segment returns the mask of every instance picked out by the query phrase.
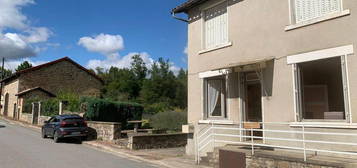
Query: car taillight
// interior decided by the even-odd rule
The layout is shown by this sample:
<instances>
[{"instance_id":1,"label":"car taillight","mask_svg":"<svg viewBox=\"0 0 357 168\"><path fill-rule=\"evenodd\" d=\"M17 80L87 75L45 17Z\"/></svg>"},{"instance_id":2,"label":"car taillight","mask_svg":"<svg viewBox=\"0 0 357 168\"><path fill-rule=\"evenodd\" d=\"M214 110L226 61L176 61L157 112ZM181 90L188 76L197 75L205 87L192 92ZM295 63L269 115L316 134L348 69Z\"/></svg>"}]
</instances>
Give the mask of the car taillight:
<instances>
[{"instance_id":1,"label":"car taillight","mask_svg":"<svg viewBox=\"0 0 357 168\"><path fill-rule=\"evenodd\" d=\"M60 122L60 126L63 127L67 124L65 121L61 121L63 122Z\"/></svg>"}]
</instances>

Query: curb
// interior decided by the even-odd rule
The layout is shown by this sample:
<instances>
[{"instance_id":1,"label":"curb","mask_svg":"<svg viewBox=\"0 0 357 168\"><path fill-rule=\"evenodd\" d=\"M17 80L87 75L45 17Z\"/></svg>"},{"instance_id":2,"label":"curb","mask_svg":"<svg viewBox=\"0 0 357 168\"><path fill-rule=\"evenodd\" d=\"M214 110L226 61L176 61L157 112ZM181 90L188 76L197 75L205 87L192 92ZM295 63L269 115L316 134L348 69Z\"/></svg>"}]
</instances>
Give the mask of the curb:
<instances>
[{"instance_id":1,"label":"curb","mask_svg":"<svg viewBox=\"0 0 357 168\"><path fill-rule=\"evenodd\" d=\"M160 161L155 161L147 159L145 159L141 157L126 153L127 152L121 152L117 150L116 150L111 147L104 145L93 142L87 141L82 143L93 148L98 149L102 151L106 152L122 157L124 156L135 161L135 160L138 161L138 160L150 163L154 165L165 166L163 167L170 168L177 168L173 166L171 166Z\"/></svg>"}]
</instances>

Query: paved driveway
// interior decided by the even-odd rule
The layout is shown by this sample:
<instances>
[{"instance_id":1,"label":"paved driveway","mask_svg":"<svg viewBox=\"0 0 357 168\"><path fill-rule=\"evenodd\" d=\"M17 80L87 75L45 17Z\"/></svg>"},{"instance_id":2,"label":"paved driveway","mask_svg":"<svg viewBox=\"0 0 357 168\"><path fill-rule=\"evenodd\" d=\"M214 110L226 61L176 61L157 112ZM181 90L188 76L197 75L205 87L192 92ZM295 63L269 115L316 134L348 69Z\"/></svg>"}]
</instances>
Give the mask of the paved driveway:
<instances>
[{"instance_id":1,"label":"paved driveway","mask_svg":"<svg viewBox=\"0 0 357 168\"><path fill-rule=\"evenodd\" d=\"M103 152L83 145L72 143L63 143L55 144L52 139L43 139L40 137L40 133L32 129L10 124L5 121L0 119L0 167L3 168L153 168L154 166L144 162L136 161L121 157L116 156L109 153Z\"/></svg>"}]
</instances>

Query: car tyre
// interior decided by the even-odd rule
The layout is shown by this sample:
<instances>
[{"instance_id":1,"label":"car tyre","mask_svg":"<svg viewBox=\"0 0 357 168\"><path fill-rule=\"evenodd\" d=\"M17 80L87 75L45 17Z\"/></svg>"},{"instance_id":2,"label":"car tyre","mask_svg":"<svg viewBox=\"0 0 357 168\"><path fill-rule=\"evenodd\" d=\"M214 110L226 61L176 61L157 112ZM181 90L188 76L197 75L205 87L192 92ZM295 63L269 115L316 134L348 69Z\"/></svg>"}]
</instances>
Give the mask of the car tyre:
<instances>
[{"instance_id":1,"label":"car tyre","mask_svg":"<svg viewBox=\"0 0 357 168\"><path fill-rule=\"evenodd\" d=\"M57 130L54 134L53 138L55 143L58 143L59 141L58 133Z\"/></svg>"},{"instance_id":2,"label":"car tyre","mask_svg":"<svg viewBox=\"0 0 357 168\"><path fill-rule=\"evenodd\" d=\"M41 134L42 138L45 138L43 139L47 138L47 136L44 130L45 129L42 129Z\"/></svg>"}]
</instances>

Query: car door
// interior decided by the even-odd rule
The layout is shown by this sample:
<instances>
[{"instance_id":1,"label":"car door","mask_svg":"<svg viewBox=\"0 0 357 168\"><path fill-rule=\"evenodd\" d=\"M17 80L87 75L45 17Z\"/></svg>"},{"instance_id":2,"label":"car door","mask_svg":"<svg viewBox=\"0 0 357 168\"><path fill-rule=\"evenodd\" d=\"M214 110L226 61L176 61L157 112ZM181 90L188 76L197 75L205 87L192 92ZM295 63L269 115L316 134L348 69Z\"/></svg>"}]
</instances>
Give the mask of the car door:
<instances>
[{"instance_id":1,"label":"car door","mask_svg":"<svg viewBox=\"0 0 357 168\"><path fill-rule=\"evenodd\" d=\"M49 121L47 131L47 135L53 136L54 130L55 132L56 124L58 123L59 119L55 117L53 117L53 119Z\"/></svg>"},{"instance_id":2,"label":"car door","mask_svg":"<svg viewBox=\"0 0 357 168\"><path fill-rule=\"evenodd\" d=\"M51 121L53 121L55 117L51 117L48 121L48 122L44 124L44 131L46 135L49 135L49 129Z\"/></svg>"}]
</instances>

